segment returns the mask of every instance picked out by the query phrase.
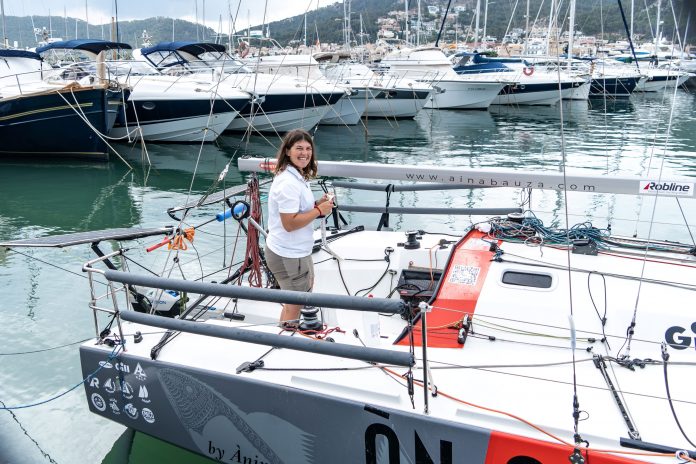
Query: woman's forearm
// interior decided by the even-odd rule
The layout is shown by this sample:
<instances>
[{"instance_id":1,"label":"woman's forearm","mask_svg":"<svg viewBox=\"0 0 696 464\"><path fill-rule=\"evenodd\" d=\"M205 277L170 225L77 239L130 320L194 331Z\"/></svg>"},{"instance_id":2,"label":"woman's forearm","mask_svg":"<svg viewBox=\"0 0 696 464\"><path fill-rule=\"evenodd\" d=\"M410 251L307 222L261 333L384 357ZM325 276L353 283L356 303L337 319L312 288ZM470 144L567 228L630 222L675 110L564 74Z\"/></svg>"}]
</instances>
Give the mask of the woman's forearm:
<instances>
[{"instance_id":1,"label":"woman's forearm","mask_svg":"<svg viewBox=\"0 0 696 464\"><path fill-rule=\"evenodd\" d=\"M283 227L288 233L302 228L309 224L320 216L320 210L316 207L311 210L300 213L280 213L280 217Z\"/></svg>"}]
</instances>

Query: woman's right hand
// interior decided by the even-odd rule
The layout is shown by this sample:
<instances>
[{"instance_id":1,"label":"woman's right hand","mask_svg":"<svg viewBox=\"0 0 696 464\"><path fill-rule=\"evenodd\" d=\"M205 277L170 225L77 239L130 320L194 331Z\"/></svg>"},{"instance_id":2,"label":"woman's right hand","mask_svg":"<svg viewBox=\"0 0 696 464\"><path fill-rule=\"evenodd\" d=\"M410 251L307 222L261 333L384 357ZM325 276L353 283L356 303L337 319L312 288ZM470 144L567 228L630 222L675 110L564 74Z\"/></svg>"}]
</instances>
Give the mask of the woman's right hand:
<instances>
[{"instance_id":1,"label":"woman's right hand","mask_svg":"<svg viewBox=\"0 0 696 464\"><path fill-rule=\"evenodd\" d=\"M321 202L317 202L316 206L317 206L320 211L322 216L326 216L331 213L332 209L334 205L332 200L328 200Z\"/></svg>"}]
</instances>

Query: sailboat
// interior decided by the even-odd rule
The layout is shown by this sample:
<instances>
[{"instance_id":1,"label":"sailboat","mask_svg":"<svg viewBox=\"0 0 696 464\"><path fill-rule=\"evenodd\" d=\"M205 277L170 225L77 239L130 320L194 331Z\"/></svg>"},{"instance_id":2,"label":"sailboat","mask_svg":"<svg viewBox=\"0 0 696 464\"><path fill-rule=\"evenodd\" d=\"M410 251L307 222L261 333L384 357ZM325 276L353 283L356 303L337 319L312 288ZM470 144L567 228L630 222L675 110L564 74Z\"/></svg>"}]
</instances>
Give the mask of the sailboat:
<instances>
[{"instance_id":1,"label":"sailboat","mask_svg":"<svg viewBox=\"0 0 696 464\"><path fill-rule=\"evenodd\" d=\"M215 283L154 276L127 267L128 260L120 258L134 242L186 244L188 232L176 227L121 229L15 241L1 246L68 246L116 241L124 243L84 264L92 292L90 307L95 313L95 337L80 347L85 394L91 412L210 458L233 462L467 462L495 464L577 462L611 463L673 463L696 458L691 441L696 422L690 380L693 371L693 316L686 308L696 292L696 247L672 241L618 236L586 222L560 229L544 224L522 204L482 209L341 205L347 189L400 191L463 188L539 189L574 195L610 192L647 198L693 201L696 179L655 176L607 176L571 171L565 173L320 161L319 176L388 180L384 184L332 181L338 205L333 228L317 230L314 256L316 280L312 294L268 288L261 254L251 246L244 266L224 271L226 277ZM232 219L254 239L262 235L258 180L253 175L249 183L169 210L172 218L197 206L226 200L231 208L211 220L214 225ZM462 234L390 229L389 214L472 214L478 219ZM287 330L276 326L281 302L305 305L298 330ZM382 214L376 229L343 224L340 212L369 211ZM241 158L238 168L260 174L273 169L273 162L263 158ZM246 202L231 199L246 192Z\"/></svg>"}]
</instances>

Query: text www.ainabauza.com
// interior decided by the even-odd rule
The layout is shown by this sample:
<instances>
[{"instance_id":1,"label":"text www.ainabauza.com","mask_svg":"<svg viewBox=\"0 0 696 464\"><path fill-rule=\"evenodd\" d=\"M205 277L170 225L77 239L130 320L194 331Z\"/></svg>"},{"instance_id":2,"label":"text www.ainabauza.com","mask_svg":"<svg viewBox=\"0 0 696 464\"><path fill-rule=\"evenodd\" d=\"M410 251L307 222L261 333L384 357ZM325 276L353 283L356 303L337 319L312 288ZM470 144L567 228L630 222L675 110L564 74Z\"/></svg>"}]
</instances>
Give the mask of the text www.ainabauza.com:
<instances>
[{"instance_id":1,"label":"text www.ainabauza.com","mask_svg":"<svg viewBox=\"0 0 696 464\"><path fill-rule=\"evenodd\" d=\"M407 180L438 182L443 183L457 183L467 185L474 185L496 187L526 188L568 190L577 191L592 192L596 191L596 185L585 185L569 184L567 187L562 183L557 184L534 181L522 181L518 180L512 181L495 179L469 178L462 176L453 176L433 174L424 174L404 173Z\"/></svg>"}]
</instances>

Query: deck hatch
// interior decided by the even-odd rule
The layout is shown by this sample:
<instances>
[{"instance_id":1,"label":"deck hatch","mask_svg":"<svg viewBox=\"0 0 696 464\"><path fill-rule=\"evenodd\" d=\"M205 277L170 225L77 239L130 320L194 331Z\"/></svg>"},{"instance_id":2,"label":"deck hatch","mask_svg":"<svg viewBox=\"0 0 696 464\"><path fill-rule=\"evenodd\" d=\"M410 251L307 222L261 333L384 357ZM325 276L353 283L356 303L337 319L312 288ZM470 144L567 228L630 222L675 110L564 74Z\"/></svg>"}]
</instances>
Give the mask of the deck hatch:
<instances>
[{"instance_id":1,"label":"deck hatch","mask_svg":"<svg viewBox=\"0 0 696 464\"><path fill-rule=\"evenodd\" d=\"M553 280L551 275L516 271L505 271L502 276L502 282L509 285L523 286L547 289L552 287Z\"/></svg>"}]
</instances>

